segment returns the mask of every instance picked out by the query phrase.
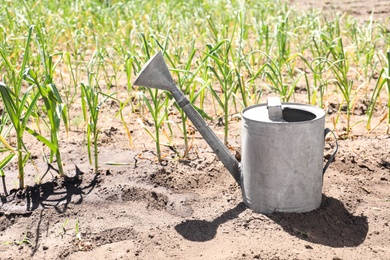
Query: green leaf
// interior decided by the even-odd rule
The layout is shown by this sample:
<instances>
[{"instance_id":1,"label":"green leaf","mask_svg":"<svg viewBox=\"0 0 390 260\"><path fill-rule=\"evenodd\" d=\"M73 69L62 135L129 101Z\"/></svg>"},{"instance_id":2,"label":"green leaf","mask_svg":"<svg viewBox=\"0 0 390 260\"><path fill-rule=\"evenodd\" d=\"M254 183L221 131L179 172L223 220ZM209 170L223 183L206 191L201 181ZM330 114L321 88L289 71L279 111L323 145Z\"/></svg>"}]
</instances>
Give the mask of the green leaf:
<instances>
[{"instance_id":1,"label":"green leaf","mask_svg":"<svg viewBox=\"0 0 390 260\"><path fill-rule=\"evenodd\" d=\"M8 150L12 151L14 154L15 152L14 150L9 143L4 139L2 135L0 135L0 142L4 144L4 145L7 149Z\"/></svg>"},{"instance_id":2,"label":"green leaf","mask_svg":"<svg viewBox=\"0 0 390 260\"><path fill-rule=\"evenodd\" d=\"M23 168L25 166L27 162L30 157L31 153L29 151L28 153L24 155L22 162Z\"/></svg>"},{"instance_id":3,"label":"green leaf","mask_svg":"<svg viewBox=\"0 0 390 260\"><path fill-rule=\"evenodd\" d=\"M37 92L33 97L33 98L31 102L28 106L26 111L22 120L22 126L25 126L27 123L34 108L36 103L40 96L41 95ZM22 105L24 105L26 99L29 93L29 91L27 91L24 95L24 96L22 100Z\"/></svg>"},{"instance_id":4,"label":"green leaf","mask_svg":"<svg viewBox=\"0 0 390 260\"><path fill-rule=\"evenodd\" d=\"M87 108L86 103L87 95L87 91L86 87L82 82L81 84L82 89L81 94L81 103L83 115L84 121L88 122L87 113Z\"/></svg>"},{"instance_id":5,"label":"green leaf","mask_svg":"<svg viewBox=\"0 0 390 260\"><path fill-rule=\"evenodd\" d=\"M208 119L209 120L213 120L213 118L212 118L206 114L203 110L194 105L193 104L194 109L204 118Z\"/></svg>"},{"instance_id":6,"label":"green leaf","mask_svg":"<svg viewBox=\"0 0 390 260\"><path fill-rule=\"evenodd\" d=\"M155 116L155 111L149 100L143 92L142 95L143 99L147 106L152 116L154 121L157 121L156 114Z\"/></svg>"},{"instance_id":7,"label":"green leaf","mask_svg":"<svg viewBox=\"0 0 390 260\"><path fill-rule=\"evenodd\" d=\"M222 88L223 86L224 88L224 83L222 79L221 79L219 75L214 68L215 67L207 66L207 69L211 70L213 74L214 74L218 81Z\"/></svg>"},{"instance_id":8,"label":"green leaf","mask_svg":"<svg viewBox=\"0 0 390 260\"><path fill-rule=\"evenodd\" d=\"M2 97L4 104L6 110L10 117L10 119L16 130L19 124L19 114L18 114L16 106L13 99L10 94L12 91L4 84L0 82L0 93Z\"/></svg>"},{"instance_id":9,"label":"green leaf","mask_svg":"<svg viewBox=\"0 0 390 260\"><path fill-rule=\"evenodd\" d=\"M49 85L47 86L50 91L49 92L50 96L54 102L55 101L57 103L62 103L62 99L55 84L53 83L49 83L51 84L47 84Z\"/></svg>"},{"instance_id":10,"label":"green leaf","mask_svg":"<svg viewBox=\"0 0 390 260\"><path fill-rule=\"evenodd\" d=\"M287 99L285 100L288 102L295 89L297 84L298 84L299 79L304 75L304 72L301 72L297 77L293 83L294 84L291 84L290 88L286 96Z\"/></svg>"},{"instance_id":11,"label":"green leaf","mask_svg":"<svg viewBox=\"0 0 390 260\"><path fill-rule=\"evenodd\" d=\"M15 155L15 153L10 153L9 155L4 158L4 159L0 161L0 170L2 170L12 159Z\"/></svg>"},{"instance_id":12,"label":"green leaf","mask_svg":"<svg viewBox=\"0 0 390 260\"><path fill-rule=\"evenodd\" d=\"M66 132L67 134L69 130L68 118L68 115L66 107L66 104L63 104L60 106L61 116L63 119L64 124Z\"/></svg>"},{"instance_id":13,"label":"green leaf","mask_svg":"<svg viewBox=\"0 0 390 260\"><path fill-rule=\"evenodd\" d=\"M208 88L221 107L224 108L224 104L223 103L216 92L215 91L210 85Z\"/></svg>"},{"instance_id":14,"label":"green leaf","mask_svg":"<svg viewBox=\"0 0 390 260\"><path fill-rule=\"evenodd\" d=\"M16 93L19 93L20 91L21 86L22 82L21 79L23 78L23 74L28 62L29 57L30 47L31 37L34 26L30 26L29 30L25 47L23 59L19 74L20 81L19 82L18 86L15 86L16 89L17 87Z\"/></svg>"},{"instance_id":15,"label":"green leaf","mask_svg":"<svg viewBox=\"0 0 390 260\"><path fill-rule=\"evenodd\" d=\"M144 129L149 135L153 140L155 142L157 142L156 138L148 129L142 121L142 120L138 118L137 120L140 124L142 129Z\"/></svg>"},{"instance_id":16,"label":"green leaf","mask_svg":"<svg viewBox=\"0 0 390 260\"><path fill-rule=\"evenodd\" d=\"M88 155L89 163L92 164L92 160L91 143L91 126L89 123L87 126L87 151Z\"/></svg>"},{"instance_id":17,"label":"green leaf","mask_svg":"<svg viewBox=\"0 0 390 260\"><path fill-rule=\"evenodd\" d=\"M31 84L35 85L39 87L39 83L37 79L37 75L32 69L28 68L26 68L23 72L23 79L24 79Z\"/></svg>"},{"instance_id":18,"label":"green leaf","mask_svg":"<svg viewBox=\"0 0 390 260\"><path fill-rule=\"evenodd\" d=\"M57 153L58 147L57 147L52 143L44 137L32 129L26 126L25 130L35 137L40 141L45 144L48 148L50 148L53 153Z\"/></svg>"}]
</instances>

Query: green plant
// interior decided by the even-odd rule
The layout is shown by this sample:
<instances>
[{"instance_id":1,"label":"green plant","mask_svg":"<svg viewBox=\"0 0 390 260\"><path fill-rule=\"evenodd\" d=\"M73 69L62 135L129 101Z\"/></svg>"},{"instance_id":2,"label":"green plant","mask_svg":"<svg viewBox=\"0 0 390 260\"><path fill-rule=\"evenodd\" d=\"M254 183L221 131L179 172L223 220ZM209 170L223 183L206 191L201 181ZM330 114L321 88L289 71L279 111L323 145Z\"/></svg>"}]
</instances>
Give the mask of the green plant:
<instances>
[{"instance_id":1,"label":"green plant","mask_svg":"<svg viewBox=\"0 0 390 260\"><path fill-rule=\"evenodd\" d=\"M32 245L32 243L29 237L29 233L28 231L22 236L24 237L20 240L14 240L14 244L17 245L27 244L28 245Z\"/></svg>"},{"instance_id":2,"label":"green plant","mask_svg":"<svg viewBox=\"0 0 390 260\"><path fill-rule=\"evenodd\" d=\"M325 29L319 24L317 29L313 31L310 37L310 42L313 43L309 45L310 50L313 55L313 59L309 65L309 67L313 73L313 90L312 94L308 88L309 101L312 105L317 104L322 108L324 108L324 96L326 92L327 87L330 83L326 77L326 73L328 69L327 63L323 61L325 60L329 53L329 47L324 44L328 41L323 41L322 38L327 36L324 32Z\"/></svg>"},{"instance_id":3,"label":"green plant","mask_svg":"<svg viewBox=\"0 0 390 260\"><path fill-rule=\"evenodd\" d=\"M50 164L53 160L54 156L55 156L57 163L59 175L64 176L63 164L60 151L59 138L59 133L61 120L62 118L67 131L68 127L68 122L66 106L63 102L58 90L54 82L53 75L56 67L60 60L59 58L55 64L53 61L53 57L62 55L59 52L52 55L49 55L46 49L46 41L42 31L43 29L38 27L36 31L37 33L37 45L39 46L40 54L40 59L43 69L42 80L31 68L26 68L23 75L26 80L33 86L36 86L44 102L45 110L49 123L48 125L50 130L50 142L40 135L34 134L37 138L48 146L51 150L50 157Z\"/></svg>"},{"instance_id":4,"label":"green plant","mask_svg":"<svg viewBox=\"0 0 390 260\"><path fill-rule=\"evenodd\" d=\"M156 90L148 88L149 97L144 94L142 95L144 103L145 103L152 117L154 128L154 134L149 130L141 120L138 120L142 127L151 137L156 144L156 148L157 158L160 163L162 160L161 150L160 129L166 120L167 111L166 107L165 99L168 98L166 93L162 92L157 89ZM150 101L149 99L150 96ZM162 112L163 109L163 114Z\"/></svg>"},{"instance_id":5,"label":"green plant","mask_svg":"<svg viewBox=\"0 0 390 260\"><path fill-rule=\"evenodd\" d=\"M76 220L75 229L76 237L80 242L82 238L81 239L81 234L79 224L79 220Z\"/></svg>"},{"instance_id":6,"label":"green plant","mask_svg":"<svg viewBox=\"0 0 390 260\"><path fill-rule=\"evenodd\" d=\"M279 67L278 63L274 61L270 56L268 62L257 72L266 76L264 77L268 80L269 84L267 85L272 91L280 96L283 102L288 102L293 94L298 83L301 77L305 74L303 71L297 70L298 74L295 78L293 78L291 82L285 78L284 73L283 67ZM290 57L286 64L292 61L296 57Z\"/></svg>"},{"instance_id":7,"label":"green plant","mask_svg":"<svg viewBox=\"0 0 390 260\"><path fill-rule=\"evenodd\" d=\"M353 60L358 69L362 69L365 78L372 76L369 73L371 72L370 67L375 67L374 63L374 59L375 51L377 47L376 44L379 39L375 39L375 28L373 20L373 13L372 13L369 20L363 23L351 17L345 22L347 29L347 36L351 37L351 41L352 45L355 49L354 55L351 56Z\"/></svg>"},{"instance_id":8,"label":"green plant","mask_svg":"<svg viewBox=\"0 0 390 260\"><path fill-rule=\"evenodd\" d=\"M74 103L78 93L78 89L80 78L79 80L80 74L80 70L79 66L77 62L72 62L70 53L66 51L62 54L62 55L65 66L68 68L67 72L62 73L62 70L60 74L60 75L62 83L62 91L66 106L63 108L66 109L66 114L70 115L71 108ZM65 82L64 75L65 75L69 76L69 72L70 73L70 77L68 83ZM68 117L68 122L67 124L69 128L70 126L70 117ZM74 67L73 63L77 64Z\"/></svg>"},{"instance_id":9,"label":"green plant","mask_svg":"<svg viewBox=\"0 0 390 260\"><path fill-rule=\"evenodd\" d=\"M15 131L16 137L16 151L18 163L18 170L19 188L24 189L24 166L29 156L27 149L24 145L23 141L23 137L26 131L35 134L27 125L34 108L39 97L39 93L34 93L32 87L27 88L24 92L22 88L23 84L23 74L26 68L29 59L32 28L30 26L24 50L23 60L21 66L13 66L8 58L7 52L3 46L0 46L0 55L3 60L6 71L4 78L6 84L0 82L0 94L2 98L5 110L7 113Z\"/></svg>"},{"instance_id":10,"label":"green plant","mask_svg":"<svg viewBox=\"0 0 390 260\"><path fill-rule=\"evenodd\" d=\"M278 20L276 24L276 32L275 39L277 47L275 62L274 63L278 66L276 67L281 67L286 63L288 59L290 59L291 50L290 46L289 27L289 12L286 12L288 13L282 15L282 16L278 17Z\"/></svg>"},{"instance_id":11,"label":"green plant","mask_svg":"<svg viewBox=\"0 0 390 260\"><path fill-rule=\"evenodd\" d=\"M94 167L94 173L98 174L98 166L99 168L98 159L98 141L100 130L98 126L98 122L100 109L103 103L115 93L110 96L103 93L96 87L87 86L82 83L81 86L81 98L82 110L84 119L87 124L87 142L88 156L90 164L92 164L92 154L91 147L93 142ZM99 100L101 95L104 99ZM91 135L93 139L91 142Z\"/></svg>"},{"instance_id":12,"label":"green plant","mask_svg":"<svg viewBox=\"0 0 390 260\"><path fill-rule=\"evenodd\" d=\"M62 239L63 238L67 231L66 227L69 221L69 219L65 219L65 221L61 224L60 231L58 233L59 237L60 235Z\"/></svg>"},{"instance_id":13,"label":"green plant","mask_svg":"<svg viewBox=\"0 0 390 260\"><path fill-rule=\"evenodd\" d=\"M0 131L0 142L5 146L0 148L0 153L6 155L1 159L0 164L0 176L2 180L3 189L5 197L9 195L8 194L5 179L6 175L3 169L13 158L16 154L15 150L12 148L6 140L7 137L9 137L9 134L12 128L9 124L9 119L8 114L3 112L1 116Z\"/></svg>"},{"instance_id":14,"label":"green plant","mask_svg":"<svg viewBox=\"0 0 390 260\"><path fill-rule=\"evenodd\" d=\"M237 75L234 67L230 66L229 61L229 55L231 48L231 42L227 40L222 40L214 46L208 45L208 50L207 54L214 63L207 65L207 69L215 76L219 85L219 92L217 88L213 88L210 84L209 89L214 98L222 109L223 111L224 135L224 143L228 145L229 119L229 105L234 93L237 90L236 85L238 80L236 76ZM226 48L221 48L224 44Z\"/></svg>"},{"instance_id":15,"label":"green plant","mask_svg":"<svg viewBox=\"0 0 390 260\"><path fill-rule=\"evenodd\" d=\"M351 67L350 60L347 52L344 45L341 33L340 22L339 16L338 18L337 16L333 26L329 31L327 35L323 35L322 39L329 48L329 53L325 60L328 64L331 72L332 70L334 78L331 82L335 84L342 94L343 100L346 106L346 119L347 123L346 130L346 136L349 135L352 127L351 122L351 117L355 104L356 98L364 84L359 84L354 82L354 78L351 77L350 73L358 74L358 72ZM338 120L336 117L335 123L337 124ZM331 37L336 35L336 38ZM340 105L341 110L342 105Z\"/></svg>"},{"instance_id":16,"label":"green plant","mask_svg":"<svg viewBox=\"0 0 390 260\"><path fill-rule=\"evenodd\" d=\"M14 151L12 149L12 152L10 153L4 158L0 161L0 176L2 179L2 184L5 197L6 196L8 196L8 194L5 179L5 173L3 169L13 158L15 155Z\"/></svg>"},{"instance_id":17,"label":"green plant","mask_svg":"<svg viewBox=\"0 0 390 260\"><path fill-rule=\"evenodd\" d=\"M200 62L194 72L191 72L191 66L197 50L194 45L194 40L188 44L190 45L188 57L185 53L179 52L181 48L172 55L166 52L164 53L166 58L172 67L171 72L177 77L176 83L179 89L188 95L190 101L195 108L204 118L211 119L201 108L197 108L195 104L194 104L199 96L203 93L205 88L209 86L210 81L204 82L199 77L196 81L196 76L203 67L208 58L207 56ZM174 101L174 106L179 110L181 121L181 125L175 123L167 117L166 118L167 125L174 124L179 128L183 136L184 146L184 151L182 155L176 150L176 147L171 146L181 158L188 158L190 146L189 144L188 125L188 117L180 106ZM172 104L167 100L172 100L172 95L168 92L166 92L168 99L166 99L166 111ZM163 50L166 46L166 44L162 45L155 39L156 42ZM182 56L186 57L186 59L183 63ZM203 85L198 89L198 83ZM182 68L178 67L178 64L182 64ZM166 38L167 41L168 36Z\"/></svg>"},{"instance_id":18,"label":"green plant","mask_svg":"<svg viewBox=\"0 0 390 260\"><path fill-rule=\"evenodd\" d=\"M384 90L386 85L387 89L387 129L386 133L389 134L390 132L390 51L386 52L387 67L382 68L379 74L377 83L376 84L371 97L367 112L368 116L367 126L366 126L368 130L371 130L371 121L375 108L375 106L377 102L381 92ZM384 121L385 117L383 117Z\"/></svg>"},{"instance_id":19,"label":"green plant","mask_svg":"<svg viewBox=\"0 0 390 260\"><path fill-rule=\"evenodd\" d=\"M126 132L129 142L129 146L132 147L133 147L133 140L131 132L128 127L124 116L123 113L124 108L128 105L129 101L131 101L132 98L128 98L125 102L121 102L118 100L116 101L118 101L120 105L119 111L117 112L116 116L120 115L120 119L123 126Z\"/></svg>"},{"instance_id":20,"label":"green plant","mask_svg":"<svg viewBox=\"0 0 390 260\"><path fill-rule=\"evenodd\" d=\"M44 102L45 108L49 121L48 125L50 130L50 141L43 137L43 136L32 130L28 131L35 136L39 140L50 148L50 158L49 162L52 163L55 155L57 163L59 176L63 177L64 175L63 165L61 157L58 133L59 135L61 117L67 126L68 121L66 113L65 106L62 102L61 98L56 87L54 83L50 83L50 79L47 74L45 81L40 84L36 73L30 69L26 69L24 76L27 81L37 87L42 98Z\"/></svg>"}]
</instances>

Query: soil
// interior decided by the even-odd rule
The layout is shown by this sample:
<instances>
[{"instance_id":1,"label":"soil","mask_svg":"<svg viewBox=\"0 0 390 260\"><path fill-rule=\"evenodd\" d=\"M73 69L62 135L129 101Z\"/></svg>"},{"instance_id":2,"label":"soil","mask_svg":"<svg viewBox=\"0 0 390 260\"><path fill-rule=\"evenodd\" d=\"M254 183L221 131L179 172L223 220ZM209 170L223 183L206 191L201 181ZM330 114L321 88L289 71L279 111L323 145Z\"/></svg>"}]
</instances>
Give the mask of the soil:
<instances>
[{"instance_id":1,"label":"soil","mask_svg":"<svg viewBox=\"0 0 390 260\"><path fill-rule=\"evenodd\" d=\"M329 0L325 1L309 0L288 0L291 4L303 10L318 9L332 14L336 13L350 15L363 21L371 19L370 18L371 15L374 20L380 20L384 21L388 20L389 16L389 2L386 0L374 0L370 1L360 0Z\"/></svg>"},{"instance_id":2,"label":"soil","mask_svg":"<svg viewBox=\"0 0 390 260\"><path fill-rule=\"evenodd\" d=\"M88 160L83 126L73 124L68 136L63 138L61 146L67 177L63 179L57 177L54 164L50 168L41 158L41 145L32 139L25 141L35 159L35 166L28 164L26 171L26 190L17 190L15 163L5 169L9 196L2 196L0 207L0 259L273 259L390 259L390 137L383 122L370 134L364 127L364 123L357 124L349 138L343 138L343 118L336 128L339 150L334 162L330 166L324 176L322 205L314 211L303 213L275 213L267 215L254 212L243 204L241 189L196 130L193 136L191 151L187 160L179 159L173 148L182 146L180 137L173 141L177 145L163 146L163 163L156 162L155 146L150 137L140 127L135 114L125 110L126 120L133 136L132 147L119 119L114 117L119 105L113 101L109 101L102 107L101 121L102 132L99 143L100 174L94 174ZM390 14L390 4L384 0L360 1L330 1L320 5L315 1L290 1L304 8L329 8L333 6L363 19L374 7L379 19ZM241 120L231 121L229 142L232 150L239 155L241 142L240 131ZM335 140L329 137L326 142L324 164L334 148ZM326 125L333 128L332 121L334 116L330 105L327 110ZM222 137L223 128L220 124L209 122L218 137ZM353 121L365 120L363 113L355 113ZM373 124L378 123L383 114L376 114ZM179 115L173 111L174 119L180 122ZM33 182L41 177L41 183Z\"/></svg>"}]
</instances>

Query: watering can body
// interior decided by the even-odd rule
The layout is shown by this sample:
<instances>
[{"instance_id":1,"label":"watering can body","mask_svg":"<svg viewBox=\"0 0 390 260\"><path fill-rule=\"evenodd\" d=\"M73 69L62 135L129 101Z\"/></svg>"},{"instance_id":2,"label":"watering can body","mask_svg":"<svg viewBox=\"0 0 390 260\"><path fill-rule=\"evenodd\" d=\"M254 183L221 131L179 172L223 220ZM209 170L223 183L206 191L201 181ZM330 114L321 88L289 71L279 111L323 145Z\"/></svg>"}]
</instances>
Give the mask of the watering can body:
<instances>
[{"instance_id":1,"label":"watering can body","mask_svg":"<svg viewBox=\"0 0 390 260\"><path fill-rule=\"evenodd\" d=\"M266 104L252 106L243 110L242 117L242 176L241 185L244 203L254 211L266 214L276 212L305 212L313 210L320 206L322 199L324 143L325 115L324 110L312 106L290 103L282 103L283 121L273 121L269 119Z\"/></svg>"},{"instance_id":2,"label":"watering can body","mask_svg":"<svg viewBox=\"0 0 390 260\"><path fill-rule=\"evenodd\" d=\"M337 151L337 147L323 170L323 160L324 138L325 114L321 109L310 106L286 103L282 105L257 105L244 109L242 116L243 120L242 131L242 163L238 162L210 128L184 95L176 86L163 59L162 52L158 53L150 59L141 71L134 83L136 85L169 91L194 125L222 162L232 176L241 186L244 202L248 207L257 212L267 214L275 212L303 212L315 209L321 205L323 174Z\"/></svg>"}]
</instances>

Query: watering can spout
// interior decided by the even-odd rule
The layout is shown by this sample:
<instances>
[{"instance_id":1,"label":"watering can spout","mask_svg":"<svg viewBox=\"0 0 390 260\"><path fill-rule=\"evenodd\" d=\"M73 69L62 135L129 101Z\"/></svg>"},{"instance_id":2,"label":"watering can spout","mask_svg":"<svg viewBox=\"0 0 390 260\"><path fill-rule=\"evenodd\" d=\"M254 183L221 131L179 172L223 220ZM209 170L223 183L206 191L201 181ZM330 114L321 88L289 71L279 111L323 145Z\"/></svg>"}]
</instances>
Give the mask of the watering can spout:
<instances>
[{"instance_id":1,"label":"watering can spout","mask_svg":"<svg viewBox=\"0 0 390 260\"><path fill-rule=\"evenodd\" d=\"M133 85L146 87L150 88L154 88L171 91L176 88L176 86L169 71L165 62L162 55L161 51L155 55L145 64L140 73L134 82Z\"/></svg>"},{"instance_id":2,"label":"watering can spout","mask_svg":"<svg viewBox=\"0 0 390 260\"><path fill-rule=\"evenodd\" d=\"M210 128L200 115L191 104L174 82L160 51L155 55L146 63L133 84L137 86L142 86L150 88L155 88L169 91L172 95L178 104L183 110L199 132L219 158L230 173L239 185L241 182L241 168L240 164Z\"/></svg>"}]
</instances>

